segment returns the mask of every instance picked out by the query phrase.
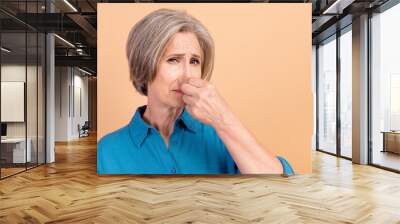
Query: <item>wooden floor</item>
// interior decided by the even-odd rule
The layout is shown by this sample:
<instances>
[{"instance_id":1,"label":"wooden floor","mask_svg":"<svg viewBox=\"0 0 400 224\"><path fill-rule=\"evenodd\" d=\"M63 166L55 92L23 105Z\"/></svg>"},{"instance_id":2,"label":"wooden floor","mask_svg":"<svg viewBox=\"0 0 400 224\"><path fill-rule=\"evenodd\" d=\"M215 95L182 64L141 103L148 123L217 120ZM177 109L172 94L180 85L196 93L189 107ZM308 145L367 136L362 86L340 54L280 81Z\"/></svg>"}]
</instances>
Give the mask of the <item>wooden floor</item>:
<instances>
[{"instance_id":1,"label":"wooden floor","mask_svg":"<svg viewBox=\"0 0 400 224\"><path fill-rule=\"evenodd\" d=\"M375 150L373 156L373 160L374 164L375 164L387 167L398 170L400 170L400 154L398 154L390 152L382 152L378 150Z\"/></svg>"},{"instance_id":2,"label":"wooden floor","mask_svg":"<svg viewBox=\"0 0 400 224\"><path fill-rule=\"evenodd\" d=\"M58 144L56 148L56 163L39 167L0 181L0 223L178 223L348 223L400 223L400 175L369 166L352 165L350 161L319 153L314 153L313 174L296 176L288 178L277 176L177 176L165 177L155 176L96 176L96 140L92 137L68 144Z\"/></svg>"},{"instance_id":3,"label":"wooden floor","mask_svg":"<svg viewBox=\"0 0 400 224\"><path fill-rule=\"evenodd\" d=\"M17 167L19 168L1 168L1 176L2 178L5 177L21 172L26 170L26 168L25 167L21 168Z\"/></svg>"}]
</instances>

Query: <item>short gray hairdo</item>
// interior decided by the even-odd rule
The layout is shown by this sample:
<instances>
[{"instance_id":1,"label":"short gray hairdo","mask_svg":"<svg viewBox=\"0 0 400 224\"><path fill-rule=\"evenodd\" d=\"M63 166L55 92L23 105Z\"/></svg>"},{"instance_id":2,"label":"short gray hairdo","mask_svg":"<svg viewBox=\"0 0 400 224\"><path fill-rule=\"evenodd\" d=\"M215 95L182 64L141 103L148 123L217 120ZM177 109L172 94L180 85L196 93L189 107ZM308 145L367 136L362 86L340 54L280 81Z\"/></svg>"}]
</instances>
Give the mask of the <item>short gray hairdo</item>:
<instances>
[{"instance_id":1,"label":"short gray hairdo","mask_svg":"<svg viewBox=\"0 0 400 224\"><path fill-rule=\"evenodd\" d=\"M130 73L130 78L136 90L141 94L147 96L147 85L154 80L157 72L157 67L164 52L167 44L173 35L179 32L191 32L196 35L202 50L203 61L201 79L210 80L214 64L214 43L212 38L208 31L201 22L184 11L168 9L159 9L149 14L143 18L133 26L129 34L126 46L126 53L129 65Z\"/></svg>"}]
</instances>

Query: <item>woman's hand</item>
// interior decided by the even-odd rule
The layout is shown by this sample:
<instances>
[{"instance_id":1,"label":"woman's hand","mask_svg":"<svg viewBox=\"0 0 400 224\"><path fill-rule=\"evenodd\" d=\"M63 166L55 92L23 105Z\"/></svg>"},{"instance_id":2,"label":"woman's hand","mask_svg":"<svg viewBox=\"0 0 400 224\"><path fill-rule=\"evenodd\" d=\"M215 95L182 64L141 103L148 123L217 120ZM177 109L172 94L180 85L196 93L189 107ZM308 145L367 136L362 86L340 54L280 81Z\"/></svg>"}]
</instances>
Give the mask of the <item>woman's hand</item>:
<instances>
[{"instance_id":1,"label":"woman's hand","mask_svg":"<svg viewBox=\"0 0 400 224\"><path fill-rule=\"evenodd\" d=\"M283 169L279 160L270 152L261 146L247 128L246 129L239 119L235 117L224 100L219 94L214 86L207 81L197 78L189 78L180 86L183 93L183 100L190 114L202 122L210 125L214 127L218 135L223 141L240 170L241 174L250 173L252 174L257 173L282 173Z\"/></svg>"},{"instance_id":2,"label":"woman's hand","mask_svg":"<svg viewBox=\"0 0 400 224\"><path fill-rule=\"evenodd\" d=\"M227 104L218 92L216 88L210 83L205 80L198 78L188 78L181 86L181 90L183 93L183 100L189 113L197 119L202 122L210 125L216 127L229 124L233 118L233 115L229 108Z\"/></svg>"}]
</instances>

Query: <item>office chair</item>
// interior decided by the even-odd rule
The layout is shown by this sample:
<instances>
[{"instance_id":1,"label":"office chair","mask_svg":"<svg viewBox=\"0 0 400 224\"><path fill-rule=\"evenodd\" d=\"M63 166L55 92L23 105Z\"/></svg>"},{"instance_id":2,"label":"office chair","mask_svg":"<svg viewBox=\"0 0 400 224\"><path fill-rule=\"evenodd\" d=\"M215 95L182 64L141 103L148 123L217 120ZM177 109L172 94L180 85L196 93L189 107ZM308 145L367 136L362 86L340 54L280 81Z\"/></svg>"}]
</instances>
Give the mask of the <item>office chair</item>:
<instances>
[{"instance_id":1,"label":"office chair","mask_svg":"<svg viewBox=\"0 0 400 224\"><path fill-rule=\"evenodd\" d=\"M78 123L79 138L82 137L87 137L89 134L90 124L89 126L89 121L85 121L84 125L81 128L79 124Z\"/></svg>"}]
</instances>

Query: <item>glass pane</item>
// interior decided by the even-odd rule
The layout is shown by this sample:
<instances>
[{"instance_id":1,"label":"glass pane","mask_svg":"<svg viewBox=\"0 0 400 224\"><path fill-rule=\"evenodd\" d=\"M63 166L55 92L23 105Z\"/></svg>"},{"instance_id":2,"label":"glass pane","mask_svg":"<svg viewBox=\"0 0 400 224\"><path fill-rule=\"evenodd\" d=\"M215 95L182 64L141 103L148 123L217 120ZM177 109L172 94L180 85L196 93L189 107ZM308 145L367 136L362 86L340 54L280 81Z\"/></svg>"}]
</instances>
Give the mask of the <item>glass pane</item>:
<instances>
[{"instance_id":1,"label":"glass pane","mask_svg":"<svg viewBox=\"0 0 400 224\"><path fill-rule=\"evenodd\" d=\"M372 53L372 113L372 163L398 170L400 170L400 110L400 64L398 60L400 56L399 54L400 50L400 33L398 27L398 21L400 21L400 4L384 12L373 16L372 21Z\"/></svg>"},{"instance_id":2,"label":"glass pane","mask_svg":"<svg viewBox=\"0 0 400 224\"><path fill-rule=\"evenodd\" d=\"M44 73L45 57L45 36L17 19L11 17L7 14L0 12L1 51L1 102L2 141L0 147L0 172L2 178L7 176L34 166L45 161L45 105L44 101L45 97L45 77ZM27 19L34 24L36 22L29 17L36 13L43 13L45 10L45 0L39 1L0 1L0 7L9 12L21 20Z\"/></svg>"},{"instance_id":3,"label":"glass pane","mask_svg":"<svg viewBox=\"0 0 400 224\"><path fill-rule=\"evenodd\" d=\"M33 167L37 165L38 156L37 152L38 148L37 137L38 128L37 123L38 119L37 118L38 113L37 112L37 90L38 92L37 86L38 66L37 68L38 58L38 48L37 50L38 42L37 32L31 32L27 34L27 60L27 93L26 97L27 109L27 140L28 148L31 151L30 156L31 157L27 164L28 168Z\"/></svg>"},{"instance_id":4,"label":"glass pane","mask_svg":"<svg viewBox=\"0 0 400 224\"><path fill-rule=\"evenodd\" d=\"M38 136L38 163L41 164L45 163L45 56L46 58L45 49L45 36L43 33L39 33L38 38L38 75L37 79L38 83Z\"/></svg>"},{"instance_id":5,"label":"glass pane","mask_svg":"<svg viewBox=\"0 0 400 224\"><path fill-rule=\"evenodd\" d=\"M340 83L340 105L341 133L341 155L347 157L352 158L352 34L351 30L341 35L340 40L340 70L341 68L340 76L341 74Z\"/></svg>"},{"instance_id":6,"label":"glass pane","mask_svg":"<svg viewBox=\"0 0 400 224\"><path fill-rule=\"evenodd\" d=\"M318 51L318 63L319 67L318 72L318 101L319 112L318 120L319 118L318 141L318 145L319 149L327 152L336 153L336 41L334 36L332 40L319 46Z\"/></svg>"},{"instance_id":7,"label":"glass pane","mask_svg":"<svg viewBox=\"0 0 400 224\"><path fill-rule=\"evenodd\" d=\"M28 169L37 165L38 155L38 145L37 138L38 126L37 122L38 110L37 106L38 102L38 91L37 86L38 66L37 68L38 60L38 35L36 30L28 29L27 33L27 93L26 97L27 111L27 149L31 151L30 156L31 156L30 160L27 164ZM39 11L39 6L37 1L27 1L27 8L26 6L27 18L31 24L37 24L37 16L31 16Z\"/></svg>"},{"instance_id":8,"label":"glass pane","mask_svg":"<svg viewBox=\"0 0 400 224\"><path fill-rule=\"evenodd\" d=\"M25 170L26 160L30 161L31 152L26 150L26 133L25 110L26 73L26 34L21 32L19 33L3 33L1 35L1 46L3 50L1 50L1 116L2 131L1 148L1 164L2 168L1 172L3 177Z\"/></svg>"}]
</instances>

